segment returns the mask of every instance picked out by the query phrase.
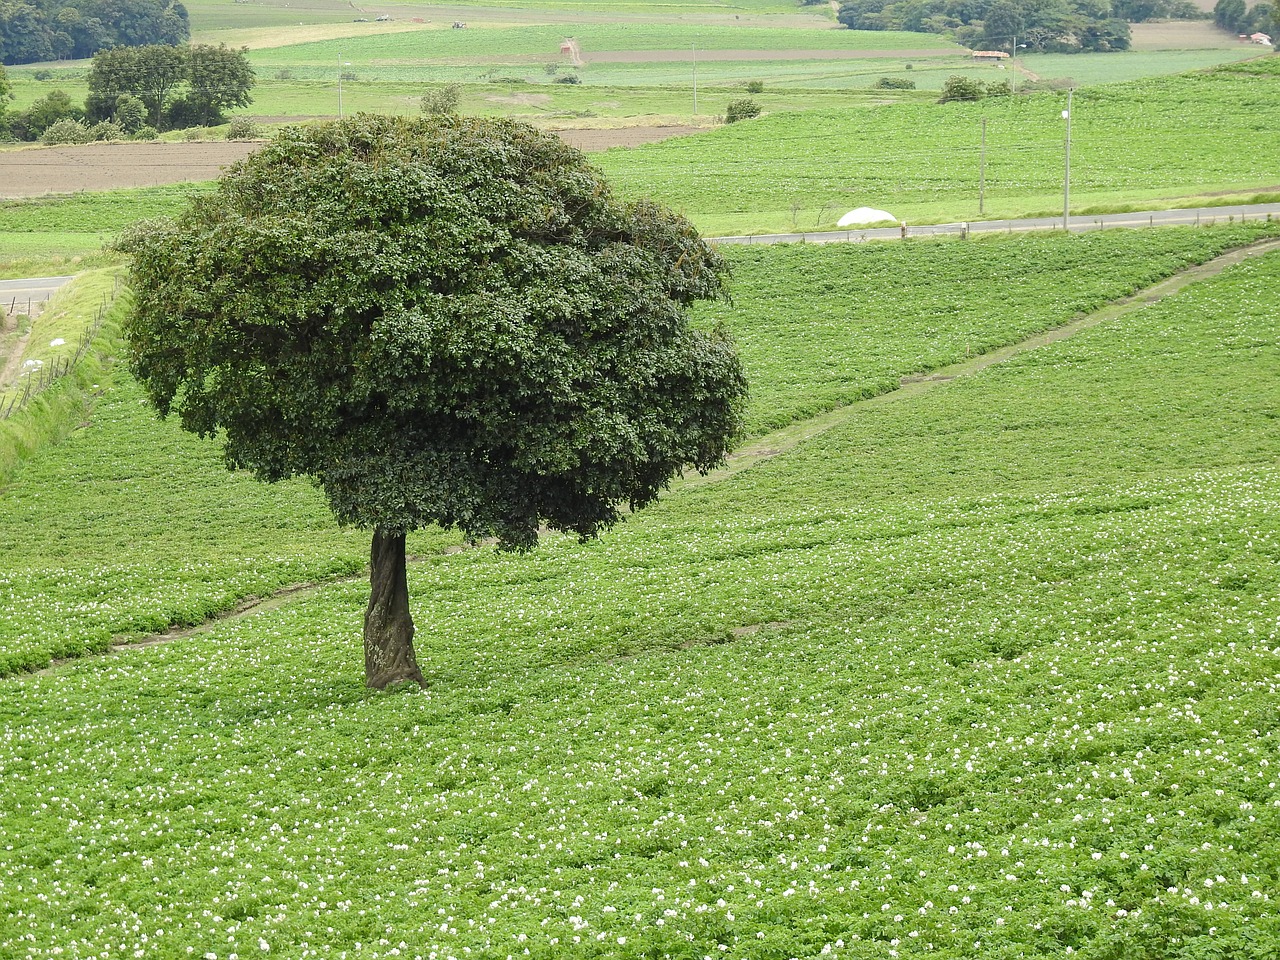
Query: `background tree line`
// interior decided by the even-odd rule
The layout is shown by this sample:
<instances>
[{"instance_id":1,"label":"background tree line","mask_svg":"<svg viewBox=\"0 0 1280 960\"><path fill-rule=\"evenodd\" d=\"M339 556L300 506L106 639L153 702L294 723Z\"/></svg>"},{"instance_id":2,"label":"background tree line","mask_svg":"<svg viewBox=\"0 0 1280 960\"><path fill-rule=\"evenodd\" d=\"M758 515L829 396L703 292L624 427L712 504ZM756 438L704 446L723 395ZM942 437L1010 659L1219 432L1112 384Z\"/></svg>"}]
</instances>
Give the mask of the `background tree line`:
<instances>
[{"instance_id":1,"label":"background tree line","mask_svg":"<svg viewBox=\"0 0 1280 960\"><path fill-rule=\"evenodd\" d=\"M1276 40L1276 3L1261 2L1249 7L1245 0L1218 0L1214 8L1213 16L1216 24L1224 29L1241 34L1264 33Z\"/></svg>"},{"instance_id":2,"label":"background tree line","mask_svg":"<svg viewBox=\"0 0 1280 960\"><path fill-rule=\"evenodd\" d=\"M247 106L252 100L250 91L256 80L245 50L205 44L181 45L154 44L136 47L118 47L95 54L88 79L90 92L83 105L73 102L65 92L56 89L26 110L9 116L4 115L4 82L0 74L0 132L20 140L38 140L62 121L96 126L97 134L86 139L115 139L122 136L153 136L160 131L225 123L225 109Z\"/></svg>"},{"instance_id":3,"label":"background tree line","mask_svg":"<svg viewBox=\"0 0 1280 960\"><path fill-rule=\"evenodd\" d=\"M837 17L841 23L854 30L899 30L943 34L970 48L1009 51L1022 46L1035 51L1066 53L1123 51L1130 47L1129 20L1200 15L1189 0L843 0Z\"/></svg>"},{"instance_id":4,"label":"background tree line","mask_svg":"<svg viewBox=\"0 0 1280 960\"><path fill-rule=\"evenodd\" d=\"M101 50L120 45L179 44L189 39L188 12L178 0L0 0L0 63L19 64L53 60L87 58Z\"/></svg>"}]
</instances>

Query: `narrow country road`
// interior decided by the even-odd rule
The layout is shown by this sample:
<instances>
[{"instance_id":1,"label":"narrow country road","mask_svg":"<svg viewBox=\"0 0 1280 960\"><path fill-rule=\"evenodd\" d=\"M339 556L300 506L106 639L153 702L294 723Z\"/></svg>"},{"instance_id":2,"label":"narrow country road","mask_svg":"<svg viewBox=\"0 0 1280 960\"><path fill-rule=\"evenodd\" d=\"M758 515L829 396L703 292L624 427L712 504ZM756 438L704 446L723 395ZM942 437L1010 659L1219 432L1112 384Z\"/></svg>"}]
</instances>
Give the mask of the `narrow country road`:
<instances>
[{"instance_id":1,"label":"narrow country road","mask_svg":"<svg viewBox=\"0 0 1280 960\"><path fill-rule=\"evenodd\" d=\"M26 307L41 304L48 300L56 290L73 278L70 276L60 276L9 280L0 280L0 313L7 311L11 313L28 312Z\"/></svg>"},{"instance_id":2,"label":"narrow country road","mask_svg":"<svg viewBox=\"0 0 1280 960\"><path fill-rule=\"evenodd\" d=\"M1067 219L1067 229L1073 232L1085 232L1103 229L1185 225L1211 225L1232 219L1242 222L1280 218L1280 203L1269 203L1093 215L1073 215ZM813 243L848 242L903 238L903 228L899 226L873 228L857 227L830 231L744 236L727 236L707 238L722 244L780 243L806 242ZM991 220L915 226L908 225L905 234L910 237L992 233L1009 233L1063 229L1063 216L1007 220Z\"/></svg>"}]
</instances>

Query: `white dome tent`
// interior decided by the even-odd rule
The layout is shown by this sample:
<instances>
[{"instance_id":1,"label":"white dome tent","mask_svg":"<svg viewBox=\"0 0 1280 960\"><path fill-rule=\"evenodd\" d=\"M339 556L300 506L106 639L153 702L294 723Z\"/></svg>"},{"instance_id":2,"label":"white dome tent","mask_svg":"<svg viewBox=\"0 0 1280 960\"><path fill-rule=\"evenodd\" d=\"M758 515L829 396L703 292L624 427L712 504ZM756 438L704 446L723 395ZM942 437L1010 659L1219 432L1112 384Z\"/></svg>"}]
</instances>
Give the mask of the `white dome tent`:
<instances>
[{"instance_id":1,"label":"white dome tent","mask_svg":"<svg viewBox=\"0 0 1280 960\"><path fill-rule=\"evenodd\" d=\"M841 227L862 226L878 223L898 223L897 219L889 212L869 207L859 207L847 213L840 218L837 225Z\"/></svg>"}]
</instances>

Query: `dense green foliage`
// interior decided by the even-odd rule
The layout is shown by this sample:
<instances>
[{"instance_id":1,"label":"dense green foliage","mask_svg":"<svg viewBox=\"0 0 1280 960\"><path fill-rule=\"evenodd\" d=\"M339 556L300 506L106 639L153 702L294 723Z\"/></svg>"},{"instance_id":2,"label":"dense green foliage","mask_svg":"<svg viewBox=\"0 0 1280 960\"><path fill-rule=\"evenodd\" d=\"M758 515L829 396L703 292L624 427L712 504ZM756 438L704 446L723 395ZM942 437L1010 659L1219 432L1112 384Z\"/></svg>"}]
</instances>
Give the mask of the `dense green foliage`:
<instances>
[{"instance_id":1,"label":"dense green foliage","mask_svg":"<svg viewBox=\"0 0 1280 960\"><path fill-rule=\"evenodd\" d=\"M340 585L278 612L220 626L210 635L0 684L0 950L22 955L177 954L406 957L498 955L808 957L1114 957L1183 960L1215 955L1266 957L1276 943L1280 808L1274 771L1280 486L1273 298L1280 262L1274 255L1163 303L914 400L872 406L840 430L720 483L683 487L600 543L555 539L533 555L467 552L423 563L413 584L423 606L425 695L370 698L350 676L360 592ZM905 300L914 275L892 278Z\"/></svg>"},{"instance_id":2,"label":"dense green foliage","mask_svg":"<svg viewBox=\"0 0 1280 960\"><path fill-rule=\"evenodd\" d=\"M256 80L245 50L233 50L224 45L193 44L188 46L151 45L139 47L118 47L95 55L88 79L89 87L86 109L90 119L118 119L123 109L128 109L133 122L132 99L140 100L147 110L146 120L159 131L224 123L224 110L248 105L252 100L249 92ZM142 125L139 117L132 125L136 129Z\"/></svg>"},{"instance_id":3,"label":"dense green foliage","mask_svg":"<svg viewBox=\"0 0 1280 960\"><path fill-rule=\"evenodd\" d=\"M7 65L63 59L82 59L110 47L152 44L175 44L185 41L189 35L188 12L179 0L0 0L0 60Z\"/></svg>"},{"instance_id":4,"label":"dense green foliage","mask_svg":"<svg viewBox=\"0 0 1280 960\"><path fill-rule=\"evenodd\" d=\"M969 47L1013 52L1023 45L1036 50L1061 53L1126 51L1130 45L1130 28L1122 15L1115 13L1109 0L1021 0L878 0L842 0L837 17L841 23L855 30L897 30L944 34ZM1189 2L1185 7L1194 10Z\"/></svg>"},{"instance_id":5,"label":"dense green foliage","mask_svg":"<svg viewBox=\"0 0 1280 960\"><path fill-rule=\"evenodd\" d=\"M760 115L762 109L758 101L750 97L742 97L730 101L725 110L724 119L725 123L733 123L743 120L755 118Z\"/></svg>"},{"instance_id":6,"label":"dense green foliage","mask_svg":"<svg viewBox=\"0 0 1280 960\"><path fill-rule=\"evenodd\" d=\"M616 203L598 173L560 139L514 123L442 116L411 121L365 116L323 126L290 129L237 166L175 222L147 222L128 237L137 307L125 327L131 363L161 415L176 411L184 428L205 437L225 432L227 462L270 482L301 474L316 477L340 522L400 532L435 523L517 547L530 547L542 522L589 537L618 520L618 505L645 506L685 464L704 471L718 464L739 427L745 384L728 339L688 328L687 306L720 295L723 263L686 221L650 204Z\"/></svg>"},{"instance_id":7,"label":"dense green foliage","mask_svg":"<svg viewBox=\"0 0 1280 960\"><path fill-rule=\"evenodd\" d=\"M1276 21L1273 3L1259 2L1250 7L1245 0L1218 0L1213 9L1214 22L1225 30L1242 34L1250 34L1260 32L1270 35L1275 32Z\"/></svg>"}]
</instances>

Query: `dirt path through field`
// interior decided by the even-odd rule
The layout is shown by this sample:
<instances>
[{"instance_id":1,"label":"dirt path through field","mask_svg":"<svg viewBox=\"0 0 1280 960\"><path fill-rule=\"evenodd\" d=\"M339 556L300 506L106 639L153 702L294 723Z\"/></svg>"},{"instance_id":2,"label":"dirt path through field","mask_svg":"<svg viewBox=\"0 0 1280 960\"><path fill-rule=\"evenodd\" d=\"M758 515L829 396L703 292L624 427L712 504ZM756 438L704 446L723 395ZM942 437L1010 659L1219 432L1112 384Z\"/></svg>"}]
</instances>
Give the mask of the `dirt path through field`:
<instances>
[{"instance_id":1,"label":"dirt path through field","mask_svg":"<svg viewBox=\"0 0 1280 960\"><path fill-rule=\"evenodd\" d=\"M911 399L958 378L965 377L1039 347L1065 339L1104 322L1114 320L1177 293L1192 284L1217 275L1232 265L1280 249L1280 240L1267 240L1229 252L1205 263L1184 270L1126 298L1114 302L1086 316L1012 344L931 372L903 377L898 389L838 408L756 439L730 456L728 464L704 477L692 476L676 482L673 487L719 482L795 448L802 442L848 422L868 406ZM145 638L118 643L107 652L114 654L209 632L224 620L259 614L277 608L294 599L305 597L336 583L347 583L366 578L365 573L314 583L297 584L283 588L268 598L247 600L199 625L172 629ZM36 673L47 674L72 661L58 661ZM451 547L445 552L456 552L467 547Z\"/></svg>"},{"instance_id":2,"label":"dirt path through field","mask_svg":"<svg viewBox=\"0 0 1280 960\"><path fill-rule=\"evenodd\" d=\"M1228 252L1205 263L1185 269L1145 289L1068 323L1015 343L931 372L903 377L898 389L844 406L782 429L752 442L732 454L726 467L706 477L688 478L687 483L701 483L725 479L768 459L796 448L802 442L848 422L867 406L910 399L958 378L970 376L1029 351L1067 338L1106 321L1111 321L1164 299L1195 283L1217 275L1234 264L1280 249L1280 240L1267 240Z\"/></svg>"}]
</instances>

